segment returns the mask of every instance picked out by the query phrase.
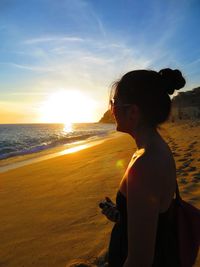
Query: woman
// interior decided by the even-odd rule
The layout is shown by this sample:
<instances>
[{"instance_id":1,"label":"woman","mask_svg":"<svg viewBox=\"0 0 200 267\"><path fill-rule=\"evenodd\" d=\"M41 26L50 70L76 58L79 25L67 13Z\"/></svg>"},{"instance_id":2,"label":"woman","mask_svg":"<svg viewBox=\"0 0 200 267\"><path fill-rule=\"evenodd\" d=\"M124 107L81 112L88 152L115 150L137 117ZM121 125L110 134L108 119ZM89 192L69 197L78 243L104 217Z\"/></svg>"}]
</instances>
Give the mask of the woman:
<instances>
[{"instance_id":1,"label":"woman","mask_svg":"<svg viewBox=\"0 0 200 267\"><path fill-rule=\"evenodd\" d=\"M167 144L158 132L157 127L168 119L171 107L171 102L169 94L173 94L175 89L181 89L185 84L185 80L179 70L164 69L158 72L149 70L138 70L129 72L122 77L119 81L114 84L114 92L113 97L110 102L112 114L115 116L117 131L124 132L130 134L135 141L137 146L137 151L133 156L123 177L119 186L116 199L116 207L110 207L106 206L102 209L102 213L106 215L108 219L115 222L111 235L109 246L108 257L109 267L148 267L152 266L167 267L179 266L179 261L175 243L176 239L169 227L171 227L167 221L173 197L176 190L176 167L172 152ZM114 216L118 210L121 218L116 220ZM107 201L113 204L111 200L107 197ZM168 248L166 250L166 244L168 244Z\"/></svg>"}]
</instances>

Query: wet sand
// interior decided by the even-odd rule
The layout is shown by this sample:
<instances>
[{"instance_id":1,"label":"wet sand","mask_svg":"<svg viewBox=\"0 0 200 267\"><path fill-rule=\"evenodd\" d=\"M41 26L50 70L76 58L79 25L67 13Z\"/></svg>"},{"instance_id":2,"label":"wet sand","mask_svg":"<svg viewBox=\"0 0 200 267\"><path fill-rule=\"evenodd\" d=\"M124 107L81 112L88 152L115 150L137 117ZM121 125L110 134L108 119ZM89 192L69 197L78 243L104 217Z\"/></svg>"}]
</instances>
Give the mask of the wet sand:
<instances>
[{"instance_id":1,"label":"wet sand","mask_svg":"<svg viewBox=\"0 0 200 267\"><path fill-rule=\"evenodd\" d=\"M105 266L104 260L113 224L102 215L98 206L100 200L108 195L114 202L119 183L131 157L136 149L135 142L127 134L115 133L111 138L93 146L70 154L63 155L33 163L0 174L0 215L1 221L0 234L1 238L0 247L0 266L10 266L14 267L23 266L27 267L40 266L56 267L73 266ZM177 164L177 177L182 198L200 209L200 123L187 121L183 123L165 123L159 131L172 149ZM200 266L199 258L195 266Z\"/></svg>"}]
</instances>

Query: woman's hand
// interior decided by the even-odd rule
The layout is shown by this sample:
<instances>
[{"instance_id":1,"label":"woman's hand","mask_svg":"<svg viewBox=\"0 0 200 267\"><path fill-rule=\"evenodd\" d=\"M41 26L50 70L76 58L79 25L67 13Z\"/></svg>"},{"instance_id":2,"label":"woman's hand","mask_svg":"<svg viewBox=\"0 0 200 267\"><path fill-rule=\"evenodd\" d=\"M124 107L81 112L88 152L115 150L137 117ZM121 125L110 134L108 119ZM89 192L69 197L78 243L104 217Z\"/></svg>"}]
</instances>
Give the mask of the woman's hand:
<instances>
[{"instance_id":1,"label":"woman's hand","mask_svg":"<svg viewBox=\"0 0 200 267\"><path fill-rule=\"evenodd\" d=\"M101 212L111 221L114 222L119 222L120 218L120 214L118 209L117 209L115 204L109 199L111 198L106 197L106 203L109 205L104 205L104 207L103 207Z\"/></svg>"}]
</instances>

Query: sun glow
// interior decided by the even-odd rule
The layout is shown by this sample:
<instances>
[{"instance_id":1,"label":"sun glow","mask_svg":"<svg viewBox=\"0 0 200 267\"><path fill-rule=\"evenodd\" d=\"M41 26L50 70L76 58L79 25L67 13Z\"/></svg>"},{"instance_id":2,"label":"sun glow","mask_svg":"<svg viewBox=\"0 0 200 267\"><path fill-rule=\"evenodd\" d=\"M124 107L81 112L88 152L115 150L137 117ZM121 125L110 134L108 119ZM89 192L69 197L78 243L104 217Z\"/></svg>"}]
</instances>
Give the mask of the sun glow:
<instances>
[{"instance_id":1,"label":"sun glow","mask_svg":"<svg viewBox=\"0 0 200 267\"><path fill-rule=\"evenodd\" d=\"M65 130L68 131L71 127L72 123L79 122L90 122L94 121L94 113L96 106L95 101L91 99L77 90L60 90L55 93L51 94L47 99L41 106L39 109L40 119L41 122L50 123L65 123Z\"/></svg>"},{"instance_id":2,"label":"sun glow","mask_svg":"<svg viewBox=\"0 0 200 267\"><path fill-rule=\"evenodd\" d=\"M73 126L71 122L68 122L64 123L64 126L63 131L67 133L70 132L74 131L73 130Z\"/></svg>"}]
</instances>

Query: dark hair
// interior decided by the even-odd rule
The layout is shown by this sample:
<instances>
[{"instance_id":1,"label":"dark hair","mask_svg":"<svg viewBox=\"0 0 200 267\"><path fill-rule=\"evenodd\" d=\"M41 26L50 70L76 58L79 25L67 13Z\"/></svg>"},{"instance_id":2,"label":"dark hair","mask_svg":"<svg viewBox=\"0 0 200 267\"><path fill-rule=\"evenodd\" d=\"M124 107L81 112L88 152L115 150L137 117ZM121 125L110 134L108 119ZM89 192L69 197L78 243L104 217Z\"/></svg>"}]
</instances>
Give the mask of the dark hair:
<instances>
[{"instance_id":1,"label":"dark hair","mask_svg":"<svg viewBox=\"0 0 200 267\"><path fill-rule=\"evenodd\" d=\"M168 94L172 95L176 89L178 90L185 86L185 80L179 70L174 70L167 68L161 70L158 72L151 70L135 70L127 73L118 81L114 83L112 90L122 101L126 103L136 104L140 108L143 118L148 125L155 127L161 123L165 122L168 118L170 113L171 107L171 100Z\"/></svg>"}]
</instances>

